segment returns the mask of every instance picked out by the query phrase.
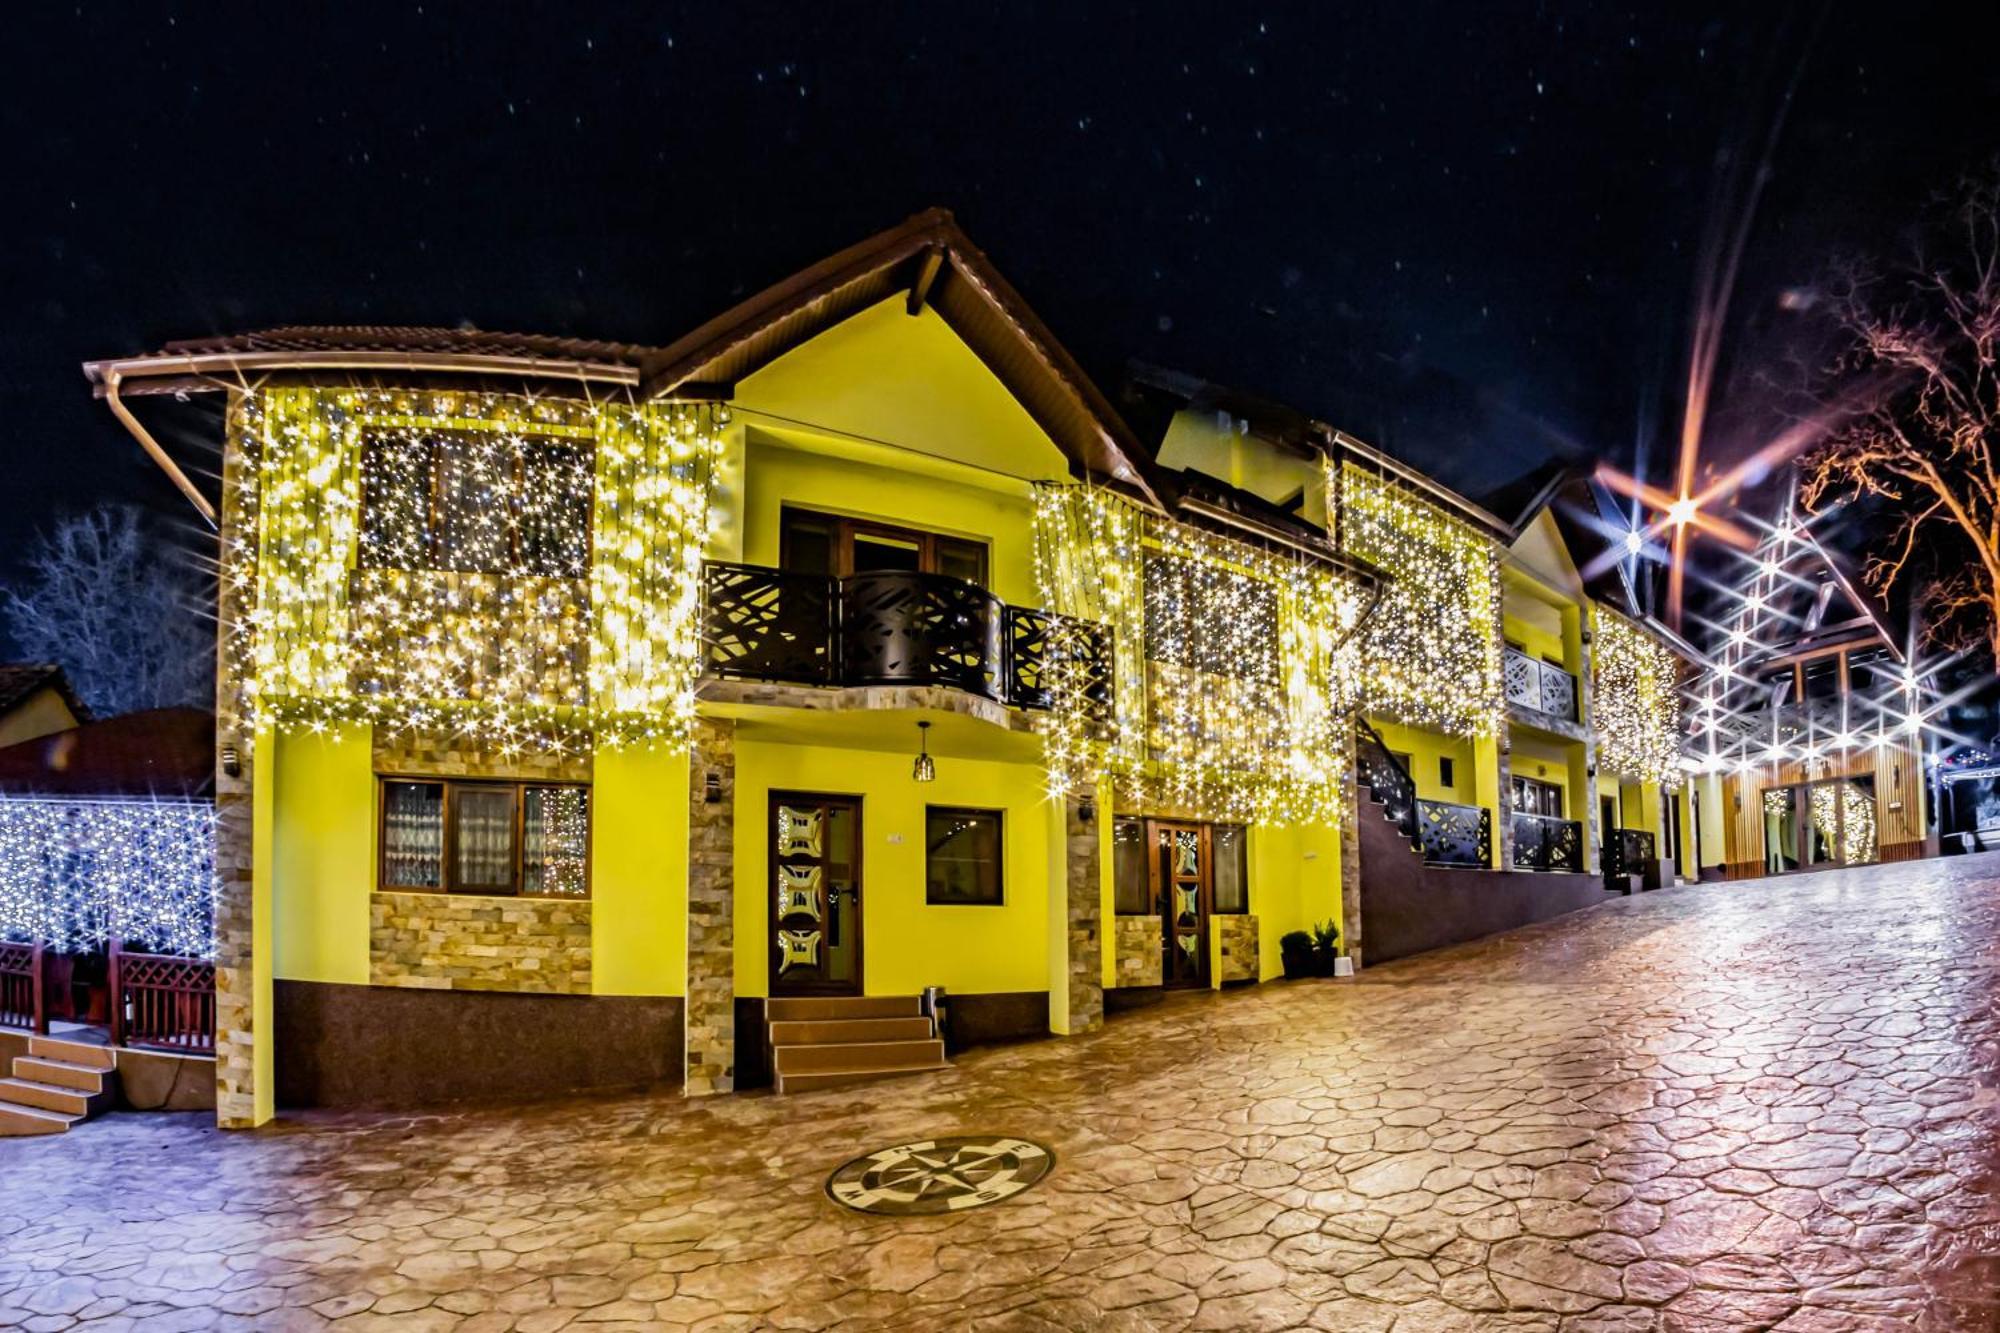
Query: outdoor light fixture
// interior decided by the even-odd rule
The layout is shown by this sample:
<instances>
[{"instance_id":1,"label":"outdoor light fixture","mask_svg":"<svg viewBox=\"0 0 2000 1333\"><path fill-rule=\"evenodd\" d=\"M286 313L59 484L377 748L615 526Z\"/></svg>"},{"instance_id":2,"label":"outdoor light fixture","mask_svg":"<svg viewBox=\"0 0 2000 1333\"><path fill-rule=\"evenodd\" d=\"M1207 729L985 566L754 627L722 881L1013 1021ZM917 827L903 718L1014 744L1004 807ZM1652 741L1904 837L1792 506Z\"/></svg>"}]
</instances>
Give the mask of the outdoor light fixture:
<instances>
[{"instance_id":1,"label":"outdoor light fixture","mask_svg":"<svg viewBox=\"0 0 2000 1333\"><path fill-rule=\"evenodd\" d=\"M220 751L220 762L223 773L230 778L240 777L241 772L240 754L237 745L224 745Z\"/></svg>"},{"instance_id":2,"label":"outdoor light fixture","mask_svg":"<svg viewBox=\"0 0 2000 1333\"><path fill-rule=\"evenodd\" d=\"M704 803L713 805L722 802L722 787L720 774L714 771L710 771L705 775L704 786Z\"/></svg>"},{"instance_id":3,"label":"outdoor light fixture","mask_svg":"<svg viewBox=\"0 0 2000 1333\"><path fill-rule=\"evenodd\" d=\"M920 733L920 753L913 762L912 779L919 783L934 782L936 775L935 761L927 754L927 733L931 723L926 720L917 722Z\"/></svg>"},{"instance_id":4,"label":"outdoor light fixture","mask_svg":"<svg viewBox=\"0 0 2000 1333\"><path fill-rule=\"evenodd\" d=\"M1096 815L1095 799L1087 795L1079 799L1078 810L1078 820L1083 824L1088 825L1093 823Z\"/></svg>"}]
</instances>

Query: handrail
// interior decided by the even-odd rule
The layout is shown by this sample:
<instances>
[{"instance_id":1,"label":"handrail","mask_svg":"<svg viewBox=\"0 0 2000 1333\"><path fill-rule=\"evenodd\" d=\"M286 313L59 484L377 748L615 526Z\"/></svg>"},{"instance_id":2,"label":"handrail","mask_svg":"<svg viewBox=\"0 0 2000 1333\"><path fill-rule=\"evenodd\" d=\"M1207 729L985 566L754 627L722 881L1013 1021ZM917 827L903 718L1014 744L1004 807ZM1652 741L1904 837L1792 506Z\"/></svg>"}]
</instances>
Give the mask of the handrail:
<instances>
[{"instance_id":1,"label":"handrail","mask_svg":"<svg viewBox=\"0 0 2000 1333\"><path fill-rule=\"evenodd\" d=\"M39 942L29 943L0 943L0 1024L27 1028L38 1035L47 1035L48 1029L44 948Z\"/></svg>"},{"instance_id":2,"label":"handrail","mask_svg":"<svg viewBox=\"0 0 2000 1333\"><path fill-rule=\"evenodd\" d=\"M215 1053L216 1005L214 963L172 955L129 953L114 939L109 954L111 1037L113 1047L147 1047L192 1054Z\"/></svg>"}]
</instances>

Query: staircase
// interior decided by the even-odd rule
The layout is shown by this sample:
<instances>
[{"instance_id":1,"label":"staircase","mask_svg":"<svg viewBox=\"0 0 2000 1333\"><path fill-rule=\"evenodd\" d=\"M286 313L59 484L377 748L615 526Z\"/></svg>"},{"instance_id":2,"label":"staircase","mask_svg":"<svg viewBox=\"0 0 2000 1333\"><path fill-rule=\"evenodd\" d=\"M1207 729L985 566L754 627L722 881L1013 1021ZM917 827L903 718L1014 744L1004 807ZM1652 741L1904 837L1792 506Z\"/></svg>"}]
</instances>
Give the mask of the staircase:
<instances>
[{"instance_id":1,"label":"staircase","mask_svg":"<svg viewBox=\"0 0 2000 1333\"><path fill-rule=\"evenodd\" d=\"M923 1012L921 999L912 997L849 997L771 998L767 1003L767 1035L775 1087L779 1094L945 1069L944 1044L934 1019Z\"/></svg>"},{"instance_id":2,"label":"staircase","mask_svg":"<svg viewBox=\"0 0 2000 1333\"><path fill-rule=\"evenodd\" d=\"M107 1110L115 1102L116 1054L111 1048L35 1035L29 1039L29 1054L13 1058L10 1078L0 1079L0 1137L65 1133L72 1125Z\"/></svg>"}]
</instances>

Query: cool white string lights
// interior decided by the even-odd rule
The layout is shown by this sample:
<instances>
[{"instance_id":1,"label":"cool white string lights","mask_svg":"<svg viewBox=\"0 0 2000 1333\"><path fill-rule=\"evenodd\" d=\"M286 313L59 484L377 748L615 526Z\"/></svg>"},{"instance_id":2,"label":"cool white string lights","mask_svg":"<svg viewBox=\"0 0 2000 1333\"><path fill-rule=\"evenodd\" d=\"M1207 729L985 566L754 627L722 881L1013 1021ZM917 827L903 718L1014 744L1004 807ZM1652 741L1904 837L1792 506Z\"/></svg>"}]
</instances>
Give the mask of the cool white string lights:
<instances>
[{"instance_id":1,"label":"cool white string lights","mask_svg":"<svg viewBox=\"0 0 2000 1333\"><path fill-rule=\"evenodd\" d=\"M147 951L214 959L214 814L212 805L199 802L53 799L0 797L0 940L39 942L56 951L73 953L105 948L113 938Z\"/></svg>"}]
</instances>

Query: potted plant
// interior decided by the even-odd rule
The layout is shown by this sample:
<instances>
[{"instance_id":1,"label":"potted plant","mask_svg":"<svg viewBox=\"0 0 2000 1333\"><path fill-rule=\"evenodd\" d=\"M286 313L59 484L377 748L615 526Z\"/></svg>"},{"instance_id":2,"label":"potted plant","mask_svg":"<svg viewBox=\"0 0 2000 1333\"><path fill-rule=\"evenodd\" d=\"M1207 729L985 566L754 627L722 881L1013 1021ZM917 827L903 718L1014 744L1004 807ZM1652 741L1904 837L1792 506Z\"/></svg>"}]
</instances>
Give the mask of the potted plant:
<instances>
[{"instance_id":1,"label":"potted plant","mask_svg":"<svg viewBox=\"0 0 2000 1333\"><path fill-rule=\"evenodd\" d=\"M1316 923L1312 930L1312 975L1329 977L1335 975L1338 955L1339 931L1333 922Z\"/></svg>"},{"instance_id":2,"label":"potted plant","mask_svg":"<svg viewBox=\"0 0 2000 1333\"><path fill-rule=\"evenodd\" d=\"M1289 981L1315 975L1317 960L1313 936L1304 931L1292 931L1282 936L1279 942L1284 975Z\"/></svg>"}]
</instances>

